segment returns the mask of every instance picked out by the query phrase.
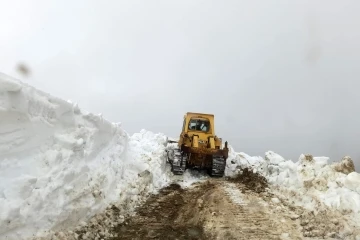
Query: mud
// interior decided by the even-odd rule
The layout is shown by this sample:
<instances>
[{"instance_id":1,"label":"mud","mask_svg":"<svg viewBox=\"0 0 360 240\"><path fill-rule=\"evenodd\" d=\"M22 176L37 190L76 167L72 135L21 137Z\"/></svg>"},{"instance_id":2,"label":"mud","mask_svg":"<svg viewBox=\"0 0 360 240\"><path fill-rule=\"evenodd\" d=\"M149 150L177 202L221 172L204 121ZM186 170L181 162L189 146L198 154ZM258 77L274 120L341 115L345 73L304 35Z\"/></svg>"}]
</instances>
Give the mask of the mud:
<instances>
[{"instance_id":1,"label":"mud","mask_svg":"<svg viewBox=\"0 0 360 240\"><path fill-rule=\"evenodd\" d=\"M218 180L211 179L203 183L197 183L194 187L187 189L181 189L181 187L175 184L163 189L160 193L149 198L147 202L137 210L137 214L127 219L113 229L113 234L118 236L110 239L124 239L126 240L135 239L206 239L210 240L215 239L287 239L301 239L300 222L294 223L289 217L280 212L273 212L269 211L266 201L261 197L264 195L272 197L264 192L260 194L249 189L248 187L255 187L250 181L246 180L243 182L251 184L247 186L243 183ZM259 190L257 184L254 189ZM287 223L283 218L287 218ZM287 234L291 238L286 238Z\"/></svg>"},{"instance_id":2,"label":"mud","mask_svg":"<svg viewBox=\"0 0 360 240\"><path fill-rule=\"evenodd\" d=\"M242 170L242 172L235 177L228 180L231 182L240 183L244 184L245 189L247 189L255 192L258 193L264 192L268 186L268 183L265 177L260 175L259 173L254 173L252 169L248 168L246 168Z\"/></svg>"},{"instance_id":3,"label":"mud","mask_svg":"<svg viewBox=\"0 0 360 240\"><path fill-rule=\"evenodd\" d=\"M73 240L81 239L110 240L165 239L176 239L181 240L190 239L209 240L240 239L274 239L340 239L340 232L351 230L351 226L346 226L342 223L341 214L329 210L319 211L315 213L295 205L287 199L281 197L273 188L268 186L266 179L246 168L242 173L235 178L226 180L213 178L203 182L198 182L186 189L177 184L172 184L160 190L158 194L150 196L138 207L134 215L124 215L122 209L115 206L110 207L102 214L95 216L90 222L74 231L56 233L51 240ZM353 236L353 232L349 232L348 236Z\"/></svg>"},{"instance_id":4,"label":"mud","mask_svg":"<svg viewBox=\"0 0 360 240\"><path fill-rule=\"evenodd\" d=\"M203 227L203 222L201 218L194 221L192 212L184 211L184 209L188 209L197 204L197 199L207 191L213 185L205 184L186 191L176 184L173 184L161 190L159 194L151 196L137 211L136 216L125 220L125 222L116 226L113 230L117 237L109 238L113 240L158 239L200 239L198 240L209 239L209 235L205 234Z\"/></svg>"}]
</instances>

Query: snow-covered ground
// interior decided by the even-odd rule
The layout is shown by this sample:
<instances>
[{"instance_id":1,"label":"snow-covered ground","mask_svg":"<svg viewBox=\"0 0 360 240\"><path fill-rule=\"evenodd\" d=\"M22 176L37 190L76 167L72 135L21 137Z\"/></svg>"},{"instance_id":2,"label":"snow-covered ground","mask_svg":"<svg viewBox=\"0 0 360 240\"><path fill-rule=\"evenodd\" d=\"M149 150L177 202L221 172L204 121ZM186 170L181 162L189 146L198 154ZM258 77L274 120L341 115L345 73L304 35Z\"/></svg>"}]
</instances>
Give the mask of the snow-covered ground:
<instances>
[{"instance_id":1,"label":"snow-covered ground","mask_svg":"<svg viewBox=\"0 0 360 240\"><path fill-rule=\"evenodd\" d=\"M226 175L231 177L239 173L243 169L249 167L255 171L266 177L278 196L289 202L292 206L300 206L314 212L315 216L321 214L325 211L334 211L339 214L344 221L344 226L338 234L343 239L348 236L360 238L360 174L355 172L353 160L346 155L341 161L328 165L329 157L316 157L302 154L297 162L286 160L275 152L269 151L265 153L265 157L254 157L250 156L245 153L237 153L232 148L227 162Z\"/></svg>"},{"instance_id":2,"label":"snow-covered ground","mask_svg":"<svg viewBox=\"0 0 360 240\"><path fill-rule=\"evenodd\" d=\"M181 181L182 186L187 186L196 181L207 178L200 174L188 171L180 178L172 176L165 161L164 155L166 136L143 130L139 133L129 136L120 124L110 122L98 115L84 112L75 104L52 96L5 75L0 73L0 239L26 239L35 235L39 236L48 234L49 230L54 231L71 228L102 212L113 203L124 203L125 211L131 212L144 196L174 181ZM251 157L244 153L237 153L230 147L231 151L227 161L226 176L233 176L246 167L251 167L256 171L265 176L277 192L280 198L285 199L294 205L301 206L320 214L329 209L340 212L349 225L341 230L341 237L349 235L360 237L353 229L360 228L360 174L354 171L352 160L347 156L340 163L328 164L328 157L314 157L302 154L297 162L290 161L273 152L266 152L265 157Z\"/></svg>"},{"instance_id":3,"label":"snow-covered ground","mask_svg":"<svg viewBox=\"0 0 360 240\"><path fill-rule=\"evenodd\" d=\"M166 140L165 136L161 134L155 134L144 130L130 137L122 128L120 124L110 123L98 115L82 112L77 105L54 97L9 77L1 73L0 78L0 239L25 239L36 234L42 234L42 230L54 230L66 228L87 220L93 215L102 211L112 202L129 200L135 204L140 193L139 189L146 193L157 189L167 184L169 177L165 172L164 144ZM147 181L138 181L142 177ZM135 185L140 182L143 186Z\"/></svg>"}]
</instances>

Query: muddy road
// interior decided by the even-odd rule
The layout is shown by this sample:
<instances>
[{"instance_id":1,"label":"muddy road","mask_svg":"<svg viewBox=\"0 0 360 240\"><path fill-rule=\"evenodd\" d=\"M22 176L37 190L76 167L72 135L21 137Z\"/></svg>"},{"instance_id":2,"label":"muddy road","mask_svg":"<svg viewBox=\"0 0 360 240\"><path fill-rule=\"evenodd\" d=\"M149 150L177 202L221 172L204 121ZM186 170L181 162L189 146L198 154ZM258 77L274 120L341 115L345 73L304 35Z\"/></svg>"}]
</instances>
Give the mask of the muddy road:
<instances>
[{"instance_id":1,"label":"muddy road","mask_svg":"<svg viewBox=\"0 0 360 240\"><path fill-rule=\"evenodd\" d=\"M87 223L83 222L69 231L56 231L47 237L34 238L38 240L109 240L176 239L180 240L189 239L223 240L242 239L250 240L255 239L286 239L290 240L301 239L355 239L356 232L351 232L351 221L345 218L341 212L330 209L324 206L316 212L295 205L294 201L285 197L273 186L268 186L266 178L245 169L236 179L222 179L211 178L199 179L189 187L180 187L189 186L187 182L174 178L174 183L160 190L158 194L149 196L145 194L137 208L129 211L128 206L132 206L131 198L117 205L111 205L104 211L92 217ZM347 238L340 237L339 232L348 231Z\"/></svg>"},{"instance_id":2,"label":"muddy road","mask_svg":"<svg viewBox=\"0 0 360 240\"><path fill-rule=\"evenodd\" d=\"M346 229L341 212L335 212L325 208L317 213L294 205L293 201L280 197L275 188L269 189L266 179L257 174L244 170L242 174L234 179L220 179L210 178L198 181L189 187L183 188L176 183L179 179L174 179L174 183L160 190L158 194L145 197L139 206L129 214L125 214L127 205L123 203L117 206L112 205L103 212L91 218L89 222L78 226L73 230L65 232L57 232L50 238L37 238L43 240L47 239L56 240L110 240L176 239L180 240L189 239L223 240L242 239L250 240L255 239L286 239L290 240L301 239L343 239L338 234L342 229Z\"/></svg>"},{"instance_id":3,"label":"muddy road","mask_svg":"<svg viewBox=\"0 0 360 240\"><path fill-rule=\"evenodd\" d=\"M227 181L219 179L211 179L207 181L194 184L191 188L183 189L178 184L173 184L161 190L159 194L150 197L137 211L136 215L127 219L112 230L118 235L111 240L150 239L262 239L303 239L299 222L291 215L291 211L284 206L265 190L265 182L261 183L261 179L249 179L243 178L239 180Z\"/></svg>"}]
</instances>

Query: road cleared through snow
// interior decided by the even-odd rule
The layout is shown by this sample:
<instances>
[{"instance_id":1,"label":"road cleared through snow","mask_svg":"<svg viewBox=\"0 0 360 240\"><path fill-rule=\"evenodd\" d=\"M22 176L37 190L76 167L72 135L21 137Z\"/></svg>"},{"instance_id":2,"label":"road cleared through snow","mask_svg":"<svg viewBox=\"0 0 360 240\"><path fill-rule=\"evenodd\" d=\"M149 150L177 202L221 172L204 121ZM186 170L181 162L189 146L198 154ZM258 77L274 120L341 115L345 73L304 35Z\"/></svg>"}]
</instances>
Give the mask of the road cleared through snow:
<instances>
[{"instance_id":1,"label":"road cleared through snow","mask_svg":"<svg viewBox=\"0 0 360 240\"><path fill-rule=\"evenodd\" d=\"M159 194L151 197L137 210L135 215L128 218L121 224L113 228L113 234L117 236L110 239L185 239L279 239L301 239L302 233L299 220L291 217L288 212L279 210L285 207L279 202L268 204L271 195L265 191L260 193L255 192L247 188L244 184L235 182L228 182L221 179L210 179L202 182L194 183L191 187L183 188L177 184L173 184L161 190Z\"/></svg>"},{"instance_id":2,"label":"road cleared through snow","mask_svg":"<svg viewBox=\"0 0 360 240\"><path fill-rule=\"evenodd\" d=\"M0 239L19 240L42 236L46 239L78 239L80 232L93 233L88 229L99 229L97 239L112 237L112 229L136 213L135 209L146 201L149 195L172 183L176 183L185 188L207 178L200 174L193 174L188 171L180 179L171 175L164 157L166 135L143 130L131 136L123 129L120 123L112 123L103 118L101 114L88 113L80 109L77 104L57 98L10 77L0 73ZM263 178L256 177L257 181L242 181L230 184L211 183L214 188L210 188L209 192L214 191L227 201L215 200L241 213L248 214L239 210L242 201L249 210L254 203L264 216L271 214L278 219L264 220L265 231L275 237L297 236L296 226L278 223L288 222L285 217L288 212L301 223L303 237L321 238L325 236L343 239L360 239L360 174L355 171L352 159L346 155L340 162L329 164L329 158L301 154L297 162L287 160L272 151L266 152L264 158L237 152L229 146L230 151L225 173L227 177L236 177L239 173L248 180L253 176L243 170L249 168ZM268 181L273 197L269 198L262 196L264 189L257 182ZM199 208L199 213L210 218L216 216L216 211L206 211ZM203 217L204 234L210 232L212 224ZM235 227L237 221L243 224L244 219L227 212L233 219ZM244 192L240 184L247 186L247 182L251 183L250 192ZM266 230L269 222L281 230ZM262 208L262 204L274 205L274 207ZM218 228L218 237L225 232ZM207 200L200 195L199 202ZM81 236L92 240L90 236ZM191 192L190 188L183 193Z\"/></svg>"}]
</instances>

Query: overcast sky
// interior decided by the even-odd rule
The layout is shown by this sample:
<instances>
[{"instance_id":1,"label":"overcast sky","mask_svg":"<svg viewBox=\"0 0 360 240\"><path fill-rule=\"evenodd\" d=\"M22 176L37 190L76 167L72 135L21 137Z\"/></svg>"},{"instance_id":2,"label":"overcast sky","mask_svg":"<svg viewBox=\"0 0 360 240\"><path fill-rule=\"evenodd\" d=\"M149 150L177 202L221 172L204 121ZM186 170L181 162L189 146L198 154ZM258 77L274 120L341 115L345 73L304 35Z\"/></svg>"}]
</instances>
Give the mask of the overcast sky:
<instances>
[{"instance_id":1,"label":"overcast sky","mask_svg":"<svg viewBox=\"0 0 360 240\"><path fill-rule=\"evenodd\" d=\"M238 151L263 156L265 151L272 150L289 159L297 160L301 153L310 153L317 156L328 156L337 161L344 155L350 155L360 168L360 80L360 5L359 1L334 1L272 0L243 1L237 0L217 1L203 0L159 1L115 0L100 1L84 0L70 1L2 0L0 4L0 71L13 76L53 95L79 103L81 108L96 113L102 113L105 118L115 122L122 122L125 129L131 134L143 128L177 137L181 129L183 114L188 111L215 113L217 135L228 141ZM31 69L31 75L26 77L17 72L16 65L23 62Z\"/></svg>"}]
</instances>

